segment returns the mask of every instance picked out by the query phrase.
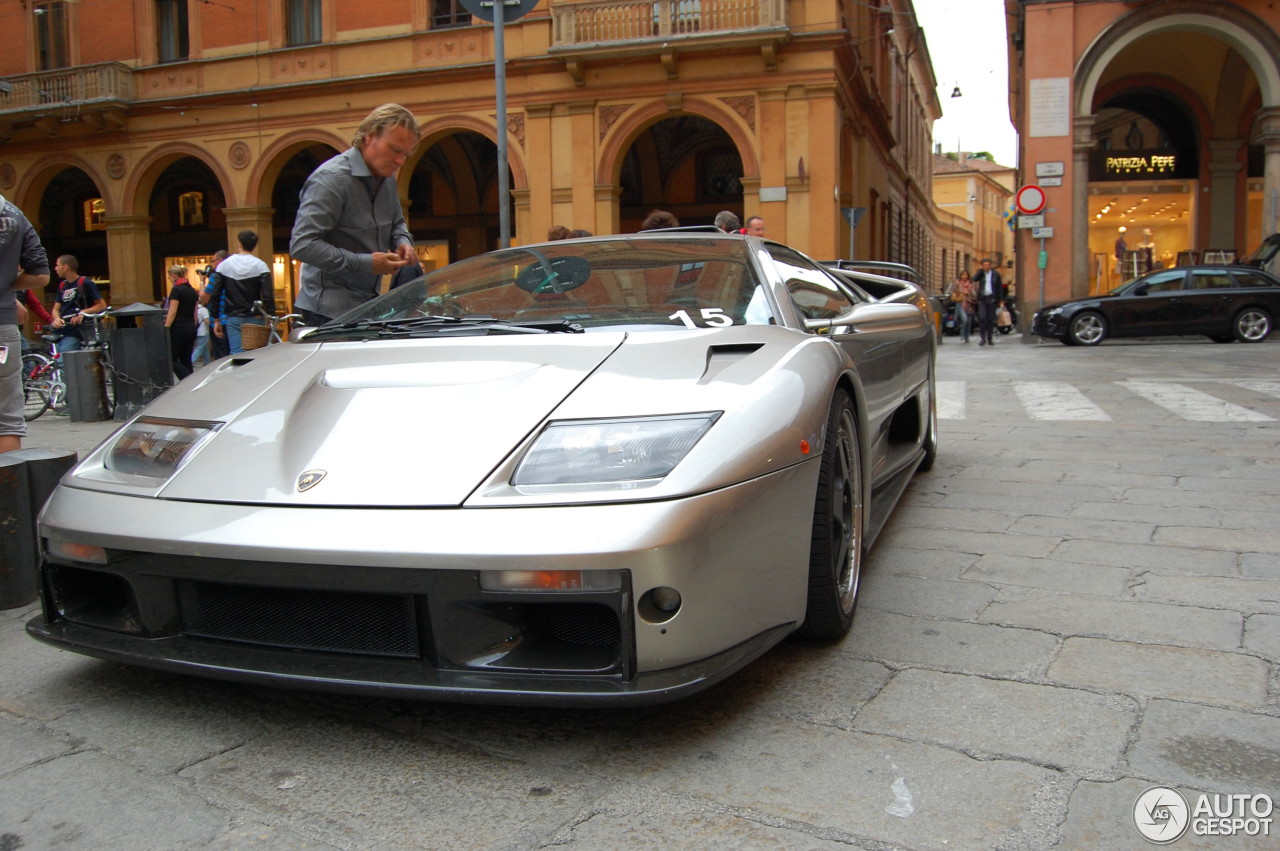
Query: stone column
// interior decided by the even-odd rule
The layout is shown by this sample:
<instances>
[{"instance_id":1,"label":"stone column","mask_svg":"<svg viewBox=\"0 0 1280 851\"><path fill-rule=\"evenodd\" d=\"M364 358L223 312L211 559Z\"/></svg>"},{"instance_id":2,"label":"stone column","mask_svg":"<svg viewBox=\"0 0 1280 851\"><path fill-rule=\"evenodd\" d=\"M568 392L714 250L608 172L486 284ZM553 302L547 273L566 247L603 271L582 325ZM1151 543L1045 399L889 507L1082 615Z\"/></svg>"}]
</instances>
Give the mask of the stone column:
<instances>
[{"instance_id":1,"label":"stone column","mask_svg":"<svg viewBox=\"0 0 1280 851\"><path fill-rule=\"evenodd\" d=\"M1241 251L1248 250L1237 245L1236 212L1238 208L1237 179L1243 164L1240 159L1240 151L1243 141L1238 139L1226 140L1209 140L1206 145L1209 155L1208 169L1210 191L1208 201L1209 210L1202 210L1202 214L1207 212L1209 221L1209 244L1203 248L1236 248Z\"/></svg>"},{"instance_id":2,"label":"stone column","mask_svg":"<svg viewBox=\"0 0 1280 851\"><path fill-rule=\"evenodd\" d=\"M1073 158L1071 178L1071 230L1070 277L1072 298L1088 297L1090 290L1090 271L1088 195L1089 181L1089 160L1095 144L1093 132L1096 115L1076 115L1073 119ZM1026 246L1032 249L1027 256L1038 256L1038 246L1032 246L1029 237ZM1024 261L1023 270L1029 269Z\"/></svg>"},{"instance_id":3,"label":"stone column","mask_svg":"<svg viewBox=\"0 0 1280 851\"><path fill-rule=\"evenodd\" d=\"M1256 115L1253 143L1262 145L1264 150L1264 193L1262 209L1261 235L1263 239L1280 230L1280 106L1268 106L1259 110Z\"/></svg>"},{"instance_id":4,"label":"stone column","mask_svg":"<svg viewBox=\"0 0 1280 851\"><path fill-rule=\"evenodd\" d=\"M138 302L151 304L159 301L155 294L151 253L150 228L151 217L147 216L116 216L108 215L103 218L106 230L109 275L111 283L111 307L123 307Z\"/></svg>"},{"instance_id":5,"label":"stone column","mask_svg":"<svg viewBox=\"0 0 1280 851\"><path fill-rule=\"evenodd\" d=\"M223 210L226 219L228 252L233 253L239 251L238 233L244 230L254 231L259 237L258 246L254 253L271 267L274 253L272 242L273 208L262 206L233 207L228 207Z\"/></svg>"}]
</instances>

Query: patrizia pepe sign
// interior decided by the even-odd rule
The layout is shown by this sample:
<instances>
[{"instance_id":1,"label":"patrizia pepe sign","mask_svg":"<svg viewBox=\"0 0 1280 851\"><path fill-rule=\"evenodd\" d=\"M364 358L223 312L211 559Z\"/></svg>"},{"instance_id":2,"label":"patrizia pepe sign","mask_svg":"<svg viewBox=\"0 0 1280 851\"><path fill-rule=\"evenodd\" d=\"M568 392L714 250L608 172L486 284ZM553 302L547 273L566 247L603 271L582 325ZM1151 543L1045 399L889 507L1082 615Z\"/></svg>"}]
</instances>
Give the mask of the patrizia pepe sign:
<instances>
[{"instance_id":1,"label":"patrizia pepe sign","mask_svg":"<svg viewBox=\"0 0 1280 851\"><path fill-rule=\"evenodd\" d=\"M1186 159L1175 151L1163 150L1096 151L1092 154L1090 164L1090 180L1119 180L1173 178L1186 178Z\"/></svg>"}]
</instances>

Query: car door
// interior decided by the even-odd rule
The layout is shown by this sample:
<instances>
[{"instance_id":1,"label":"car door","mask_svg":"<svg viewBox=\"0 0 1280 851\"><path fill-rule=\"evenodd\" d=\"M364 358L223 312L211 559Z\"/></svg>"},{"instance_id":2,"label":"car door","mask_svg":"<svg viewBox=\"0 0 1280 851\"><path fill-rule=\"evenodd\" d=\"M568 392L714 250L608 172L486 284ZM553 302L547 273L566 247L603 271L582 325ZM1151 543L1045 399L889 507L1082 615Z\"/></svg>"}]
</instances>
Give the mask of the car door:
<instances>
[{"instance_id":1,"label":"car door","mask_svg":"<svg viewBox=\"0 0 1280 851\"><path fill-rule=\"evenodd\" d=\"M1141 336L1180 332L1167 330L1175 324L1180 313L1184 308L1183 291L1186 275L1186 269L1172 269L1153 273L1138 281L1123 294L1104 302L1113 336Z\"/></svg>"},{"instance_id":2,"label":"car door","mask_svg":"<svg viewBox=\"0 0 1280 851\"><path fill-rule=\"evenodd\" d=\"M867 409L872 422L877 422L895 408L904 393L902 340L884 335L857 333L850 328L840 326L818 332L840 345L856 365L862 382ZM769 248L796 312L802 319L833 319L871 302L870 297L845 286L825 270L794 250L771 243Z\"/></svg>"},{"instance_id":3,"label":"car door","mask_svg":"<svg viewBox=\"0 0 1280 851\"><path fill-rule=\"evenodd\" d=\"M1185 297L1178 323L1183 330L1177 333L1229 335L1231 320L1241 301L1241 293L1227 268L1191 268L1190 285Z\"/></svg>"}]
</instances>

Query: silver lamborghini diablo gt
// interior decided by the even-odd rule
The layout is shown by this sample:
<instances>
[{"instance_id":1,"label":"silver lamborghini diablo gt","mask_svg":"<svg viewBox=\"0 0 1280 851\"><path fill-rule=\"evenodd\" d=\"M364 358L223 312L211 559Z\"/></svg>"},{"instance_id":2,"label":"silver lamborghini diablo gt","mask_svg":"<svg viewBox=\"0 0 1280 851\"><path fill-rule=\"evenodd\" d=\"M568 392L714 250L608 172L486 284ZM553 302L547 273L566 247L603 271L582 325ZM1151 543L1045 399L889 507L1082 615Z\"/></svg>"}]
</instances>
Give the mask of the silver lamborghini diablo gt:
<instances>
[{"instance_id":1,"label":"silver lamborghini diablo gt","mask_svg":"<svg viewBox=\"0 0 1280 851\"><path fill-rule=\"evenodd\" d=\"M752 237L683 230L554 242L495 251L441 268L293 340L227 358L185 380L127 423L64 478L41 515L43 610L26 628L37 639L91 656L175 672L288 687L446 700L563 705L658 703L689 695L730 675L794 631L815 639L839 639L852 625L863 559L914 472L932 466L937 449L933 326L915 285L828 268L783 245Z\"/></svg>"}]
</instances>

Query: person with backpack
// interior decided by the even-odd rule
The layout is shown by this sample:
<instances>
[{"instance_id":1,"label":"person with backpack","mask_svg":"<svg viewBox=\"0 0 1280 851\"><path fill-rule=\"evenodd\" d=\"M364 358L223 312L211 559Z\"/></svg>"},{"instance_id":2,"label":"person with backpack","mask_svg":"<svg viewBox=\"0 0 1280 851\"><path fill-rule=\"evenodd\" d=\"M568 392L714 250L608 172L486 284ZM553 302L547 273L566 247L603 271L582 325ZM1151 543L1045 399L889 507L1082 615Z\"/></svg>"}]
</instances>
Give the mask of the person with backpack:
<instances>
[{"instance_id":1,"label":"person with backpack","mask_svg":"<svg viewBox=\"0 0 1280 851\"><path fill-rule=\"evenodd\" d=\"M59 256L55 263L55 272L59 277L57 294L53 304L51 325L59 335L57 346L59 354L80 349L83 342L82 332L83 314L97 313L107 309L106 301L93 281L79 274L77 258L69 254Z\"/></svg>"},{"instance_id":2,"label":"person with backpack","mask_svg":"<svg viewBox=\"0 0 1280 851\"><path fill-rule=\"evenodd\" d=\"M254 301L260 301L266 314L275 314L274 284L269 266L252 252L258 246L258 235L252 230L243 230L236 236L241 250L221 261L215 271L213 288L208 301L214 321L214 333L221 336L225 333L231 355L243 353L242 327L246 325L265 325L266 321L254 306Z\"/></svg>"}]
</instances>

